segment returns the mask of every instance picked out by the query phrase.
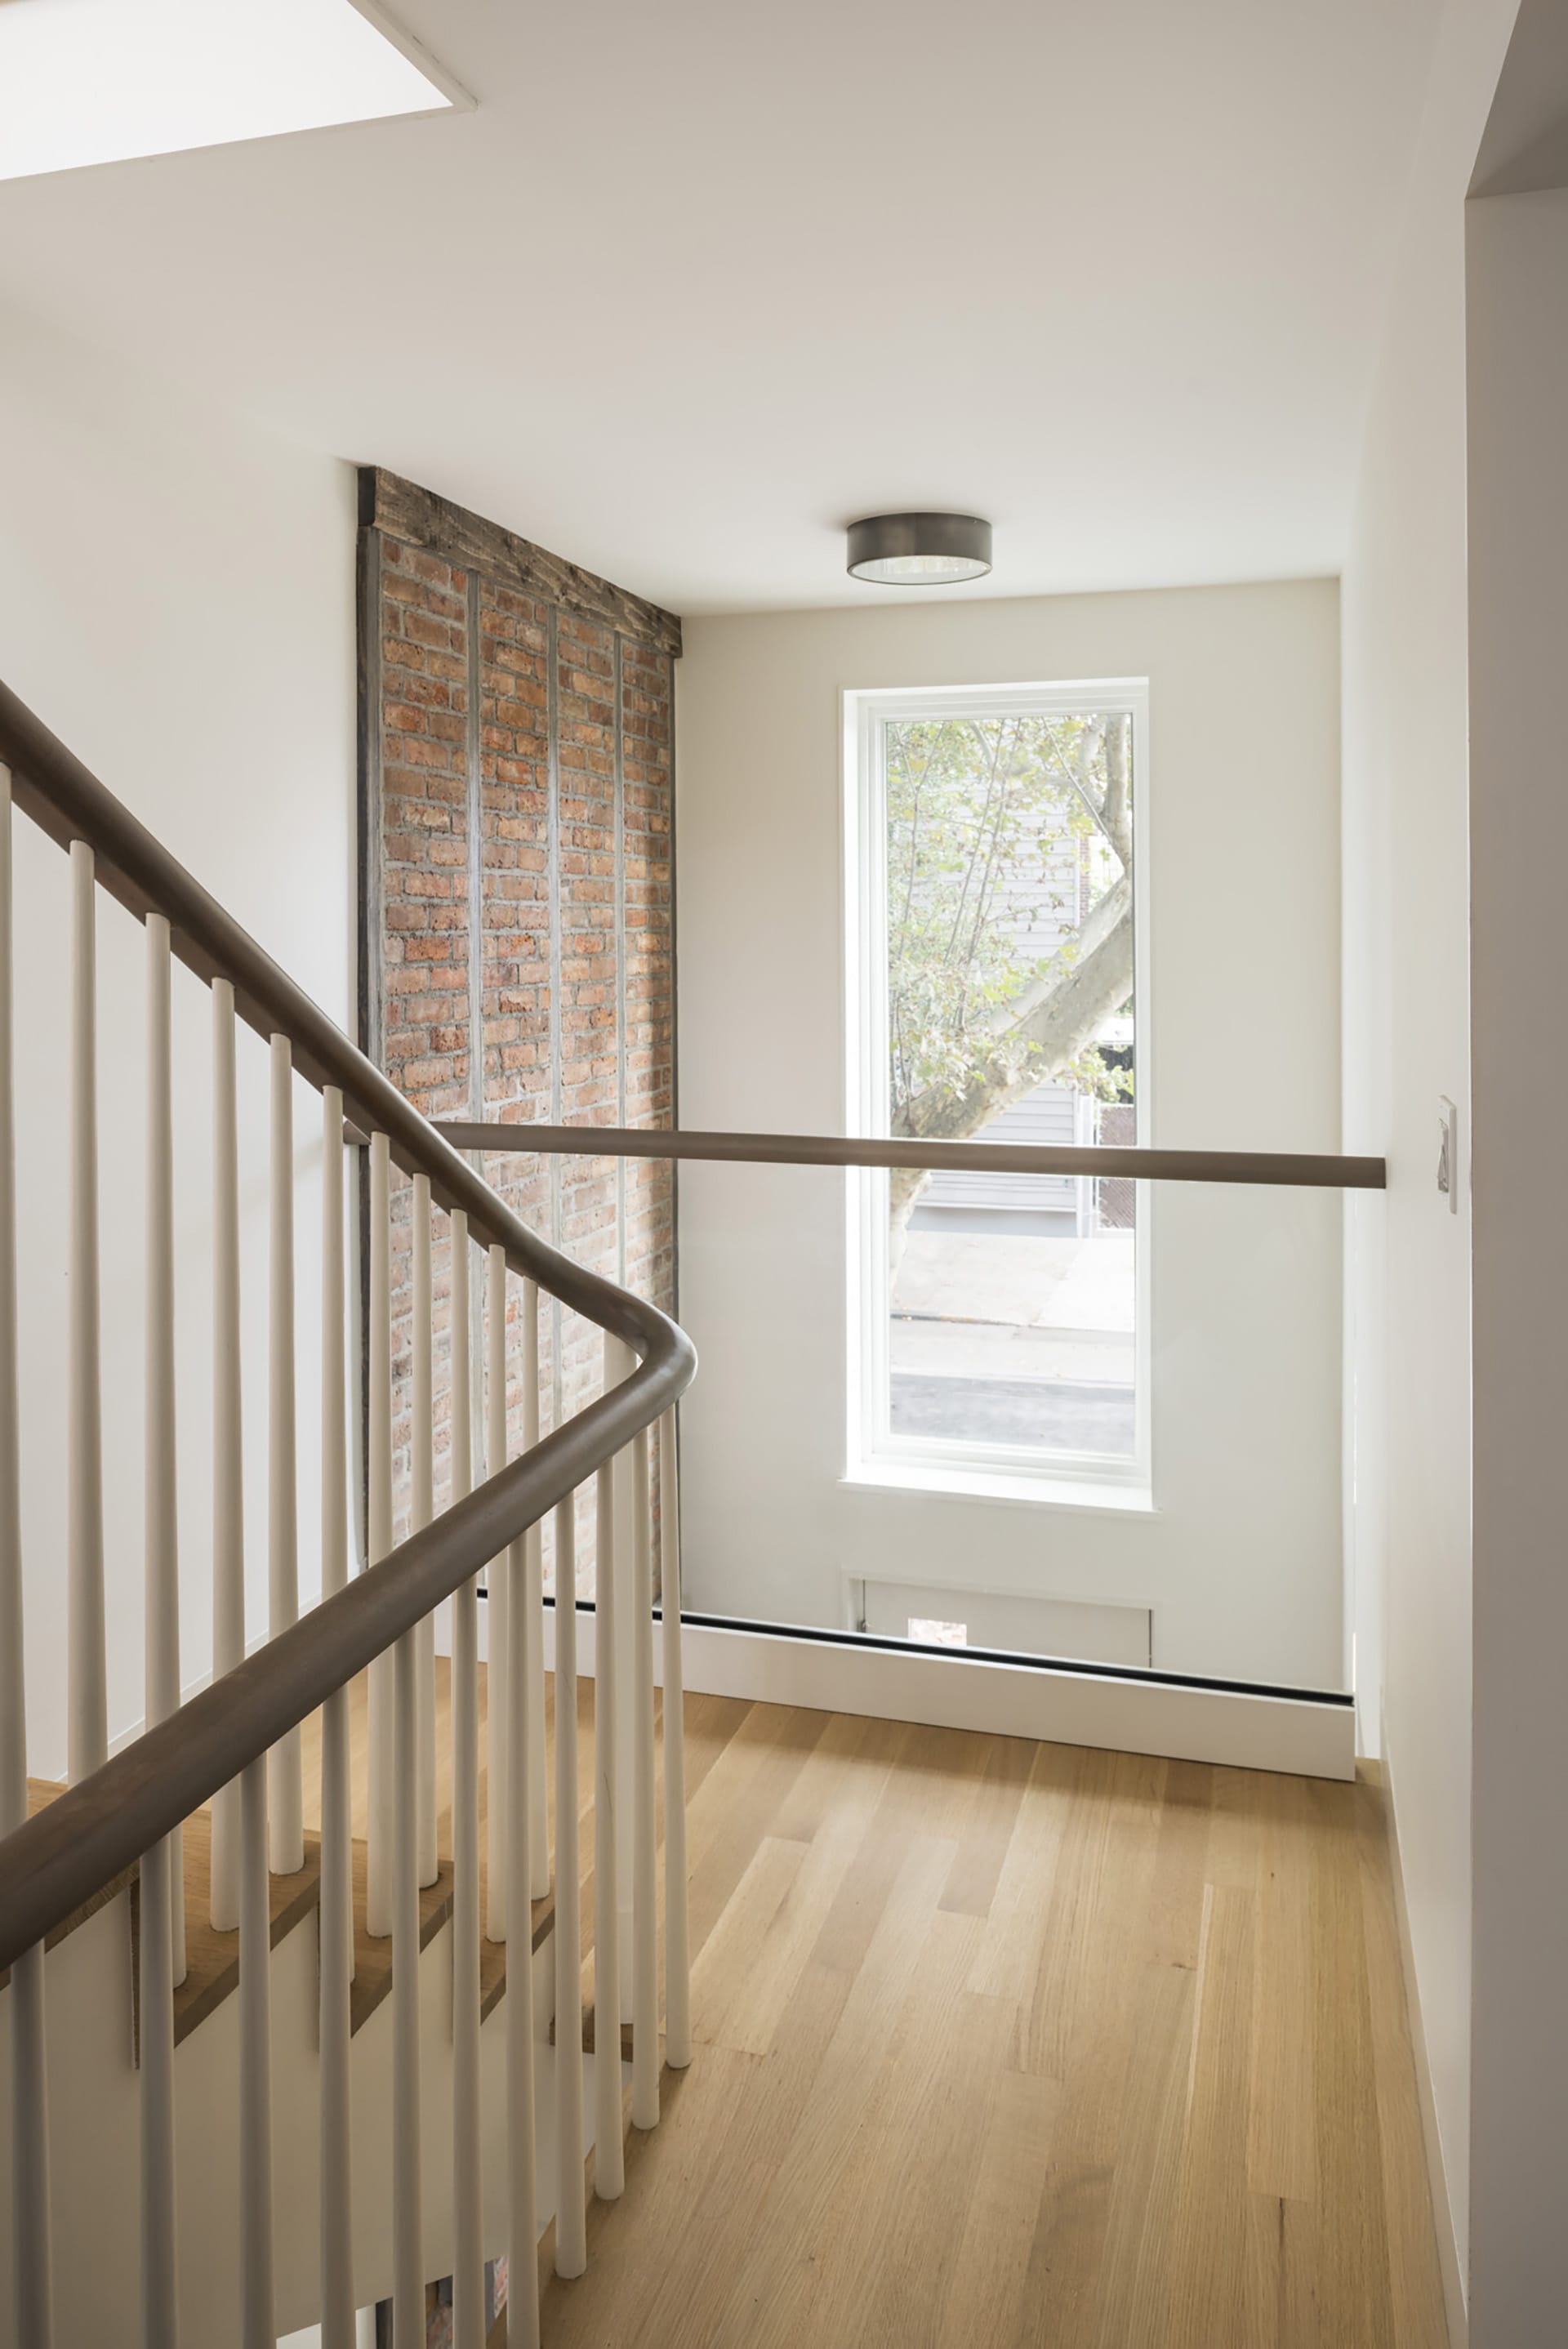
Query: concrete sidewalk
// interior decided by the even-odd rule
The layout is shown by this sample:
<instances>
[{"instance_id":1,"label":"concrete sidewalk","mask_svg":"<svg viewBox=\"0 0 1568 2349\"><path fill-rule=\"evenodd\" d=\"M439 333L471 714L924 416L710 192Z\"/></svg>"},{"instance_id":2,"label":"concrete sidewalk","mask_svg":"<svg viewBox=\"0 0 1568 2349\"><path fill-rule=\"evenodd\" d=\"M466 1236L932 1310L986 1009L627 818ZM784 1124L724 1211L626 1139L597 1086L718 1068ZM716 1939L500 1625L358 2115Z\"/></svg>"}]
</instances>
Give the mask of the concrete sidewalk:
<instances>
[{"instance_id":1,"label":"concrete sidewalk","mask_svg":"<svg viewBox=\"0 0 1568 2349\"><path fill-rule=\"evenodd\" d=\"M892 1368L931 1377L1020 1379L1130 1386L1134 1376L1134 1235L1118 1228L1083 1238L911 1232L893 1287L891 1345Z\"/></svg>"}]
</instances>

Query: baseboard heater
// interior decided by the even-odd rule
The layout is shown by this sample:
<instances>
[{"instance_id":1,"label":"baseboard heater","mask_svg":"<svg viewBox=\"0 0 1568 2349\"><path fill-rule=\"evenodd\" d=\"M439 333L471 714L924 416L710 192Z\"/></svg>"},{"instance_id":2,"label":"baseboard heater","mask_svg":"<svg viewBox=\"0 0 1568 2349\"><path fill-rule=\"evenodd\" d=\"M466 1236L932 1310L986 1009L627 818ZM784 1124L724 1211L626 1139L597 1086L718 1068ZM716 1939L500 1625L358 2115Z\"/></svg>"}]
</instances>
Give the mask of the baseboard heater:
<instances>
[{"instance_id":1,"label":"baseboard heater","mask_svg":"<svg viewBox=\"0 0 1568 2349\"><path fill-rule=\"evenodd\" d=\"M916 1642L846 1630L775 1626L688 1610L683 1615L686 1680L688 1691L1158 1756L1341 1780L1356 1775L1355 1699L1347 1692L1264 1685L1141 1667L1100 1664ZM592 1674L593 1609L580 1600L580 1670ZM547 1657L553 1652L553 1600L546 1599Z\"/></svg>"}]
</instances>

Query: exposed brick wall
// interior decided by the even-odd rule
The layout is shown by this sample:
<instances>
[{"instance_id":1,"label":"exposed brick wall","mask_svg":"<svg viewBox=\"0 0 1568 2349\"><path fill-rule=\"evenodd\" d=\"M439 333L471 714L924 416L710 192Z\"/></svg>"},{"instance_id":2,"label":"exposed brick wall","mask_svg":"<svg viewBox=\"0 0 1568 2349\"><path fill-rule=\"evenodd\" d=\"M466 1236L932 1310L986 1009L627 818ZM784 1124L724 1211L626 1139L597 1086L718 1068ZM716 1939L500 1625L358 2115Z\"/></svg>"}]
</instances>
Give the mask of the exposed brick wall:
<instances>
[{"instance_id":1,"label":"exposed brick wall","mask_svg":"<svg viewBox=\"0 0 1568 2349\"><path fill-rule=\"evenodd\" d=\"M538 600L479 578L474 588L478 615L480 851L477 890L480 936L478 978L483 1033L480 1081L468 1113L524 1123L551 1116L552 941L550 709L547 667L551 615ZM486 1159L486 1176L520 1217L548 1237L552 1230L549 1162L498 1154ZM521 1440L522 1407L520 1350L515 1325L521 1300L511 1284L508 1425L513 1444ZM541 1316L542 1426L550 1425L554 1328L548 1309Z\"/></svg>"},{"instance_id":2,"label":"exposed brick wall","mask_svg":"<svg viewBox=\"0 0 1568 2349\"><path fill-rule=\"evenodd\" d=\"M669 664L649 650L624 644L621 688L624 893L624 1123L666 1127L675 1122L673 783L673 692ZM624 1162L626 1191L624 1278L628 1286L656 1301L673 1294L675 1237L671 1170L655 1161Z\"/></svg>"},{"instance_id":3,"label":"exposed brick wall","mask_svg":"<svg viewBox=\"0 0 1568 2349\"><path fill-rule=\"evenodd\" d=\"M380 884L379 1058L420 1109L432 1115L465 1113L469 1094L468 823L469 645L465 576L434 556L386 541L381 547ZM408 1507L412 1185L394 1174L392 1245L394 1442L397 1530L407 1530ZM449 1338L450 1247L442 1218L436 1223L432 1270L438 1295L438 1473L442 1487L449 1476Z\"/></svg>"},{"instance_id":4,"label":"exposed brick wall","mask_svg":"<svg viewBox=\"0 0 1568 2349\"><path fill-rule=\"evenodd\" d=\"M371 529L365 533L364 669L366 698L366 1044L398 1085L426 1114L529 1122L666 1125L674 1120L672 657L617 626L555 605ZM676 1299L673 1170L655 1162L496 1155L486 1175L521 1218L577 1259L673 1310ZM599 1392L603 1343L599 1331L546 1299L541 1315L542 1424L547 1428ZM394 1365L399 1526L407 1525L412 1186L399 1179L394 1199ZM445 1217L435 1218L437 1504L449 1488L451 1260ZM522 1402L515 1329L509 1347L511 1443L521 1441ZM593 1591L591 1516L579 1528L579 1588Z\"/></svg>"},{"instance_id":5,"label":"exposed brick wall","mask_svg":"<svg viewBox=\"0 0 1568 2349\"><path fill-rule=\"evenodd\" d=\"M465 1114L469 1095L468 960L469 932L467 763L469 640L466 579L443 561L388 541L382 545L381 891L383 905L381 1057L402 1087L427 1114Z\"/></svg>"},{"instance_id":6,"label":"exposed brick wall","mask_svg":"<svg viewBox=\"0 0 1568 2349\"><path fill-rule=\"evenodd\" d=\"M619 960L625 946L617 909L617 774L614 632L605 625L562 614L555 636L559 783L560 1110L565 1123L613 1124L618 1122L620 1058L624 1043L618 1017ZM619 1275L619 1245L616 1161L574 1157L558 1163L561 1243L574 1258L613 1280ZM561 1315L561 1372L557 1403L565 1417L601 1387L603 1340L598 1330L570 1312Z\"/></svg>"}]
</instances>

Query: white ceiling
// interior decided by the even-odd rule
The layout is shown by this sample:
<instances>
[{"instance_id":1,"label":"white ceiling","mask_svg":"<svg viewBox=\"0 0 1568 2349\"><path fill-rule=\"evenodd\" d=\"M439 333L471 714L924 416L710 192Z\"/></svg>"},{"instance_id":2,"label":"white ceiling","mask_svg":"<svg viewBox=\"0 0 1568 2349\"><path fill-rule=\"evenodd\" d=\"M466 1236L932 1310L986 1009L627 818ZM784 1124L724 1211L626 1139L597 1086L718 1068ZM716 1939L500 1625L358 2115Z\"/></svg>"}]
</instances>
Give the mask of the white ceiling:
<instances>
[{"instance_id":1,"label":"white ceiling","mask_svg":"<svg viewBox=\"0 0 1568 2349\"><path fill-rule=\"evenodd\" d=\"M0 302L46 316L115 360L153 369L317 448L392 467L681 612L896 597L844 579L841 526L858 513L913 506L981 512L995 523L996 571L977 593L1020 593L1332 573L1341 563L1363 410L1439 0L799 0L788 10L741 0L575 0L546 9L505 0L404 0L400 18L479 100L472 113L361 125L0 186Z\"/></svg>"}]
</instances>

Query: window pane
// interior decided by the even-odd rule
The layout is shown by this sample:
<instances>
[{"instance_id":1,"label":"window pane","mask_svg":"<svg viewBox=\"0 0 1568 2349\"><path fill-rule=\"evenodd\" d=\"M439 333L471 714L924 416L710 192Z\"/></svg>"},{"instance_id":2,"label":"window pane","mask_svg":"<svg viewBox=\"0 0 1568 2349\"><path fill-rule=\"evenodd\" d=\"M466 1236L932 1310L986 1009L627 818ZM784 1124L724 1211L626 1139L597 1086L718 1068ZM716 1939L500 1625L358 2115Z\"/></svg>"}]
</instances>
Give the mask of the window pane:
<instances>
[{"instance_id":1,"label":"window pane","mask_svg":"<svg viewBox=\"0 0 1568 2349\"><path fill-rule=\"evenodd\" d=\"M1127 711L998 710L995 713L886 718L881 724L887 854L887 1099L892 1133L1061 1147L1135 1139L1132 854L1133 720ZM893 1174L889 1184L887 1435L896 1449L953 1444L1130 1465L1137 1455L1134 1185L1127 1181L966 1170Z\"/></svg>"}]
</instances>

